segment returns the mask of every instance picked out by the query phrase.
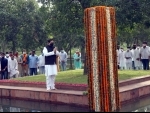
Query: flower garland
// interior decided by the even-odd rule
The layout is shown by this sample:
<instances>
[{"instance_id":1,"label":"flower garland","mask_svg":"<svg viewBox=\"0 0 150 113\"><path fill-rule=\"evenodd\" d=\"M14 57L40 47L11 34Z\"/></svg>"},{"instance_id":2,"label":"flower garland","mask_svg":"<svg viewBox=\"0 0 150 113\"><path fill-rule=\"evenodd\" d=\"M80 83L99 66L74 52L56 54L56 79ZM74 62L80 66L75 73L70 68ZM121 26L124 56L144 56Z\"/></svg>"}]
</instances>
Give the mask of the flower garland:
<instances>
[{"instance_id":1,"label":"flower garland","mask_svg":"<svg viewBox=\"0 0 150 113\"><path fill-rule=\"evenodd\" d=\"M98 6L94 7L88 8L84 10L84 22L86 41L86 59L88 70L88 92L89 106L91 110L98 111L108 112L112 111L116 111L120 109L119 96L118 78L116 52L116 31L115 14L115 10L113 7Z\"/></svg>"}]
</instances>

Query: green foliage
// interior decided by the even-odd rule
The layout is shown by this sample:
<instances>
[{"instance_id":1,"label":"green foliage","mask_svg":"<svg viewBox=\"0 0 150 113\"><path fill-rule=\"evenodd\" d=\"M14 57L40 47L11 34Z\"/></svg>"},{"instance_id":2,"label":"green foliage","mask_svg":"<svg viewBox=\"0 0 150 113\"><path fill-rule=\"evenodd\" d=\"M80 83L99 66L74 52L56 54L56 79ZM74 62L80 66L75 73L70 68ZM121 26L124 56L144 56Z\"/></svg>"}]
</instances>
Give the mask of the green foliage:
<instances>
[{"instance_id":1,"label":"green foliage","mask_svg":"<svg viewBox=\"0 0 150 113\"><path fill-rule=\"evenodd\" d=\"M58 49L63 48L68 52L73 48L81 48L84 53L85 40L84 31L84 23L83 19L84 15L84 9L95 6L106 6L115 7L116 11L117 28L117 32L118 42L119 44L125 43L130 46L134 43L140 44L144 40L150 41L149 34L150 34L149 30L150 24L149 14L150 15L149 9L150 11L150 0L0 0L0 26L1 32L0 30L1 47L3 51L7 48L9 48L14 51L19 48L22 49L24 48L28 50L39 48L43 48L46 39L52 37L55 39ZM38 2L43 5L39 8ZM8 47L6 47L6 42L8 43Z\"/></svg>"},{"instance_id":2,"label":"green foliage","mask_svg":"<svg viewBox=\"0 0 150 113\"><path fill-rule=\"evenodd\" d=\"M1 32L0 30L1 37L0 37L3 41L3 43L9 42L11 45L11 46L10 50L15 51L19 46L22 50L24 48L28 50L28 49L32 49L37 47L43 42L42 39L45 38L44 35L44 29L42 29L44 25L43 22L44 20L40 17L38 9L38 5L36 1L34 0L1 0L0 3L0 24ZM36 43L39 42L39 44Z\"/></svg>"}]
</instances>

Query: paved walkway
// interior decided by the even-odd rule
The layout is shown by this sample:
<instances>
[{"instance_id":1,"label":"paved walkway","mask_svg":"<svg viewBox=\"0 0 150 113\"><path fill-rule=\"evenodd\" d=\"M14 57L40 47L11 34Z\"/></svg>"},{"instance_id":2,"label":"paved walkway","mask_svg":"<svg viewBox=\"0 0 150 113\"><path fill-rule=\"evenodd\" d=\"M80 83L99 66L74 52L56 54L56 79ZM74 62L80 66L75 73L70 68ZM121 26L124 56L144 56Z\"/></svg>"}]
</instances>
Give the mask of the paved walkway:
<instances>
[{"instance_id":1,"label":"paved walkway","mask_svg":"<svg viewBox=\"0 0 150 113\"><path fill-rule=\"evenodd\" d=\"M42 88L32 87L24 87L10 86L6 86L0 85L0 89L15 89L20 90L33 91L44 92L51 92L56 93L69 94L79 95L83 95L83 91L80 91L68 90L56 89L58 90L49 90L47 91L46 88Z\"/></svg>"},{"instance_id":2,"label":"paved walkway","mask_svg":"<svg viewBox=\"0 0 150 113\"><path fill-rule=\"evenodd\" d=\"M83 95L83 92L85 91L79 91L69 90L59 89L55 90L51 90L47 91L46 88L42 88L32 87L24 87L12 86L8 86L0 85L0 88L3 89L15 89L22 90L35 91L50 92L56 93L71 94L79 95ZM140 87L149 86L150 86L150 81L145 81L143 82L137 83L124 86L119 87L119 91L122 92L135 89Z\"/></svg>"}]
</instances>

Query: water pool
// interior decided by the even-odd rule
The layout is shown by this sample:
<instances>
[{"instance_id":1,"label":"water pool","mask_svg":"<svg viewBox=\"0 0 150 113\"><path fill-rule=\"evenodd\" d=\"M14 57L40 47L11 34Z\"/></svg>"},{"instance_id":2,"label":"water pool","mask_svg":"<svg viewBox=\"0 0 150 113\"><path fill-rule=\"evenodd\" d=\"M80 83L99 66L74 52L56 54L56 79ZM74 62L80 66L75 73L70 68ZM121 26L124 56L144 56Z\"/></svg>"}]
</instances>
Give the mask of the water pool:
<instances>
[{"instance_id":1,"label":"water pool","mask_svg":"<svg viewBox=\"0 0 150 113\"><path fill-rule=\"evenodd\" d=\"M72 105L64 104L56 104L45 102L30 101L24 100L12 99L0 98L0 112L90 112L89 108L87 107L76 106ZM146 96L146 97L140 99L136 99L136 101L133 101L122 105L121 108L120 112L150 112L150 96Z\"/></svg>"}]
</instances>

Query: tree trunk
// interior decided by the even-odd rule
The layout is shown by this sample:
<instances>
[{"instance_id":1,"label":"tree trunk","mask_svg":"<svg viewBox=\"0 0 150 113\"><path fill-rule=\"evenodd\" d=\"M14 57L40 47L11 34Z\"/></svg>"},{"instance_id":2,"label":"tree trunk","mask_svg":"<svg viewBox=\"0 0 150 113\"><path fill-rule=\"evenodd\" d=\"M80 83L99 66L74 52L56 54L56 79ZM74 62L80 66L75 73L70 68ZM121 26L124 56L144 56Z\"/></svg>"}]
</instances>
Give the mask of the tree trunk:
<instances>
[{"instance_id":1,"label":"tree trunk","mask_svg":"<svg viewBox=\"0 0 150 113\"><path fill-rule=\"evenodd\" d=\"M6 47L6 46L4 39L1 43L1 50L4 54L5 53Z\"/></svg>"}]
</instances>

